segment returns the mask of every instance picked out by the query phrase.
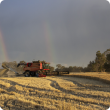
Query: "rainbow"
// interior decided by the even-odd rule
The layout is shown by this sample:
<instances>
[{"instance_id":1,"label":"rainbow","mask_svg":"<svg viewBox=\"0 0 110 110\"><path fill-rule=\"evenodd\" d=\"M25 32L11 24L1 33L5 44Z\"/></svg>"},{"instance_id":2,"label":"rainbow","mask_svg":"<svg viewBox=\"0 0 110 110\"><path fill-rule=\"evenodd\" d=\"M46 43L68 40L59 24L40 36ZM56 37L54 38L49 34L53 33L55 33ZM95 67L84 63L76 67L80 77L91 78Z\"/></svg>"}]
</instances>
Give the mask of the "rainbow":
<instances>
[{"instance_id":1,"label":"rainbow","mask_svg":"<svg viewBox=\"0 0 110 110\"><path fill-rule=\"evenodd\" d=\"M5 61L9 61L9 60L6 47L3 36L1 30L0 31L0 60Z\"/></svg>"},{"instance_id":2,"label":"rainbow","mask_svg":"<svg viewBox=\"0 0 110 110\"><path fill-rule=\"evenodd\" d=\"M52 41L53 43L52 36L52 32L49 24L46 20L43 25L44 35L46 44L47 52L50 62L51 63L52 62L56 62L55 51L54 47Z\"/></svg>"}]
</instances>

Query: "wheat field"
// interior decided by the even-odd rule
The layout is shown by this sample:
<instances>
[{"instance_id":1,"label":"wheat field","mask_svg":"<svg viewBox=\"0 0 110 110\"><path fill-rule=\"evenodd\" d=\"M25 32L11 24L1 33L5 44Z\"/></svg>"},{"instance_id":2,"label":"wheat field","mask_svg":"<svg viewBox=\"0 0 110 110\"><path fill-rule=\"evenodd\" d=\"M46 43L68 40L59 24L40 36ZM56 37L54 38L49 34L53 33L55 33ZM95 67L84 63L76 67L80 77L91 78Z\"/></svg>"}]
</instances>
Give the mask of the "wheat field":
<instances>
[{"instance_id":1,"label":"wheat field","mask_svg":"<svg viewBox=\"0 0 110 110\"><path fill-rule=\"evenodd\" d=\"M71 76L72 77L64 76L48 76L46 77L1 77L0 80L0 106L5 110L106 110L110 105L110 85L101 81L95 80L94 79L82 78ZM86 76L86 74L83 74L83 76ZM92 72L91 75L92 76L93 76ZM99 75L101 74L96 74Z\"/></svg>"}]
</instances>

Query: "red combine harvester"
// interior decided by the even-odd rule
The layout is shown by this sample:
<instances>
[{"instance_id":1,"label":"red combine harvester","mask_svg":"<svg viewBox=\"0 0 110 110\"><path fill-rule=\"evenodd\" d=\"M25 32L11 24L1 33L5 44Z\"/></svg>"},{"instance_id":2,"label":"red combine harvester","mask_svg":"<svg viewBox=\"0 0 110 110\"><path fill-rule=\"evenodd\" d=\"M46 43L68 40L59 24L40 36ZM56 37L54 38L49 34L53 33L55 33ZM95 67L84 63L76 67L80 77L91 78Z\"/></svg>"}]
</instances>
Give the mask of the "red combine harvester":
<instances>
[{"instance_id":1,"label":"red combine harvester","mask_svg":"<svg viewBox=\"0 0 110 110\"><path fill-rule=\"evenodd\" d=\"M39 61L35 61L28 63L18 63L17 67L19 67L21 65L25 65L24 69L22 69L26 72L22 73L27 77L32 76L42 77L46 77L48 71L49 72L50 72L49 65L51 63L48 63L44 61L41 61L37 60Z\"/></svg>"}]
</instances>

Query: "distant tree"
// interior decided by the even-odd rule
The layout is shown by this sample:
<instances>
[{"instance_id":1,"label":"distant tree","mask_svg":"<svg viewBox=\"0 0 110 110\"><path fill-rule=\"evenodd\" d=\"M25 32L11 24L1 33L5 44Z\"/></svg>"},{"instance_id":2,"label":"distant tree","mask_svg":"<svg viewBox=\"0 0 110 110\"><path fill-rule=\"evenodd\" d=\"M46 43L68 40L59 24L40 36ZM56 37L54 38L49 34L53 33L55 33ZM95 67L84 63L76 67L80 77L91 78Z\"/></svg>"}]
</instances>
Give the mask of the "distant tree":
<instances>
[{"instance_id":1,"label":"distant tree","mask_svg":"<svg viewBox=\"0 0 110 110\"><path fill-rule=\"evenodd\" d=\"M106 61L106 54L105 56L106 51L105 53L100 53L102 52L98 51L97 50L96 55L95 61L90 61L86 68L84 68L84 71L93 72L104 72L105 71L105 67L107 67L106 63L105 65ZM108 51L108 50L107 49L107 51Z\"/></svg>"},{"instance_id":2,"label":"distant tree","mask_svg":"<svg viewBox=\"0 0 110 110\"><path fill-rule=\"evenodd\" d=\"M73 72L76 72L77 71L77 67L75 66L73 66Z\"/></svg>"},{"instance_id":3,"label":"distant tree","mask_svg":"<svg viewBox=\"0 0 110 110\"><path fill-rule=\"evenodd\" d=\"M62 66L61 69L61 71L65 71L65 66Z\"/></svg>"},{"instance_id":4,"label":"distant tree","mask_svg":"<svg viewBox=\"0 0 110 110\"><path fill-rule=\"evenodd\" d=\"M107 49L104 53L105 56L107 56L107 54L110 54L110 49Z\"/></svg>"},{"instance_id":5,"label":"distant tree","mask_svg":"<svg viewBox=\"0 0 110 110\"><path fill-rule=\"evenodd\" d=\"M110 72L110 63L109 65L106 61L104 65L105 71L106 72Z\"/></svg>"},{"instance_id":6,"label":"distant tree","mask_svg":"<svg viewBox=\"0 0 110 110\"><path fill-rule=\"evenodd\" d=\"M61 69L62 65L61 64L57 64L56 67L59 69Z\"/></svg>"},{"instance_id":7,"label":"distant tree","mask_svg":"<svg viewBox=\"0 0 110 110\"><path fill-rule=\"evenodd\" d=\"M83 70L83 72L88 72L88 68L86 67L84 67Z\"/></svg>"},{"instance_id":8,"label":"distant tree","mask_svg":"<svg viewBox=\"0 0 110 110\"><path fill-rule=\"evenodd\" d=\"M83 67L78 67L78 72L83 72Z\"/></svg>"},{"instance_id":9,"label":"distant tree","mask_svg":"<svg viewBox=\"0 0 110 110\"><path fill-rule=\"evenodd\" d=\"M69 66L69 71L72 72L73 72L73 67L71 66Z\"/></svg>"},{"instance_id":10,"label":"distant tree","mask_svg":"<svg viewBox=\"0 0 110 110\"><path fill-rule=\"evenodd\" d=\"M106 61L104 65L105 70L106 72L110 72L110 54L107 54L106 57Z\"/></svg>"},{"instance_id":11,"label":"distant tree","mask_svg":"<svg viewBox=\"0 0 110 110\"><path fill-rule=\"evenodd\" d=\"M107 54L106 59L106 61L109 65L110 63L110 54Z\"/></svg>"},{"instance_id":12,"label":"distant tree","mask_svg":"<svg viewBox=\"0 0 110 110\"><path fill-rule=\"evenodd\" d=\"M95 68L93 69L100 72L105 71L104 65L106 61L106 58L103 52L101 55L100 51L97 51L96 53L96 57L94 66Z\"/></svg>"},{"instance_id":13,"label":"distant tree","mask_svg":"<svg viewBox=\"0 0 110 110\"><path fill-rule=\"evenodd\" d=\"M54 71L54 67L50 66L49 67L49 68L51 72Z\"/></svg>"},{"instance_id":14,"label":"distant tree","mask_svg":"<svg viewBox=\"0 0 110 110\"><path fill-rule=\"evenodd\" d=\"M86 71L91 72L95 71L94 64L95 66L95 62L94 61L90 61L88 65L87 66Z\"/></svg>"}]
</instances>

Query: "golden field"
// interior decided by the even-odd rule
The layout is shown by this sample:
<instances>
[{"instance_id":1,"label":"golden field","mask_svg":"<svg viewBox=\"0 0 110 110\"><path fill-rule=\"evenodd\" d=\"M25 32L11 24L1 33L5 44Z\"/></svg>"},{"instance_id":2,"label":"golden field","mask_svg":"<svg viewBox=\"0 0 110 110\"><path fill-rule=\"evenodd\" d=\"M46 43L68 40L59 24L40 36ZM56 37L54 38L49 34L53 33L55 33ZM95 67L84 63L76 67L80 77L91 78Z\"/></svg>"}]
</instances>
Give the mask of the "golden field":
<instances>
[{"instance_id":1,"label":"golden field","mask_svg":"<svg viewBox=\"0 0 110 110\"><path fill-rule=\"evenodd\" d=\"M65 75L62 76L68 76L73 77L71 76L76 77L85 78L89 79L93 79L104 82L105 83L106 83L110 84L110 72L89 72L83 73L85 72L80 72L78 73L72 73L68 75L63 74Z\"/></svg>"},{"instance_id":2,"label":"golden field","mask_svg":"<svg viewBox=\"0 0 110 110\"><path fill-rule=\"evenodd\" d=\"M110 74L100 73L74 73L73 74L62 76L57 76L37 77L12 77L14 78L8 77L1 77L0 80L0 106L5 110L106 110L110 105L110 85L100 80L95 79L95 77L109 81L110 75Z\"/></svg>"}]
</instances>

